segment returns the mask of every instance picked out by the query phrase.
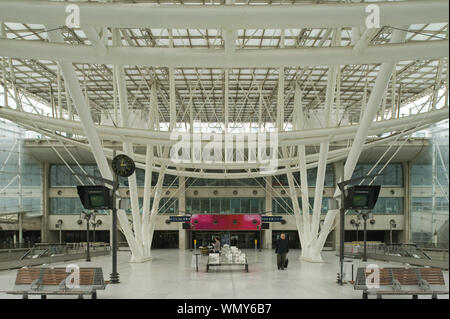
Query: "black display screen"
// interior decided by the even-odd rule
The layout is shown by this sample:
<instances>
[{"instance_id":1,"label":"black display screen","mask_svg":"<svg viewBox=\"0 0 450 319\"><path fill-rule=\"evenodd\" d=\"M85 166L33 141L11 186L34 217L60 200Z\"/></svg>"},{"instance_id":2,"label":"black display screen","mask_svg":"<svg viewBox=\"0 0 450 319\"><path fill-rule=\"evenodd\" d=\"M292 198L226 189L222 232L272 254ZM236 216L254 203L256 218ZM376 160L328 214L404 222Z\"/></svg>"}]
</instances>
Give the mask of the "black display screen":
<instances>
[{"instance_id":1,"label":"black display screen","mask_svg":"<svg viewBox=\"0 0 450 319\"><path fill-rule=\"evenodd\" d=\"M363 208L364 207L368 207L369 199L369 194L367 193L362 193L358 194L354 194L352 200L352 206L355 207L359 207Z\"/></svg>"},{"instance_id":2,"label":"black display screen","mask_svg":"<svg viewBox=\"0 0 450 319\"><path fill-rule=\"evenodd\" d=\"M103 193L92 193L88 195L90 204L93 207L104 207L105 205L105 198Z\"/></svg>"}]
</instances>

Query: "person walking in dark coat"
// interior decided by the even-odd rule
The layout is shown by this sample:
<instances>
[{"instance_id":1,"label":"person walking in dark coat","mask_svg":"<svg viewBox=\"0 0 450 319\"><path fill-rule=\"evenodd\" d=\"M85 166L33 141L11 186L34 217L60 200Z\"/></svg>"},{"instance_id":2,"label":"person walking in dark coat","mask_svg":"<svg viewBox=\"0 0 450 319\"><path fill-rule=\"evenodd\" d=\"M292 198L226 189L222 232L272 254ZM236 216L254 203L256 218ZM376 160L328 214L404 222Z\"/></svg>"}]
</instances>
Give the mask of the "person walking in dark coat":
<instances>
[{"instance_id":1,"label":"person walking in dark coat","mask_svg":"<svg viewBox=\"0 0 450 319\"><path fill-rule=\"evenodd\" d=\"M277 255L277 265L279 270L284 270L286 259L287 254L289 251L288 245L288 241L284 233L282 233L280 237L276 242L275 247L275 252Z\"/></svg>"}]
</instances>

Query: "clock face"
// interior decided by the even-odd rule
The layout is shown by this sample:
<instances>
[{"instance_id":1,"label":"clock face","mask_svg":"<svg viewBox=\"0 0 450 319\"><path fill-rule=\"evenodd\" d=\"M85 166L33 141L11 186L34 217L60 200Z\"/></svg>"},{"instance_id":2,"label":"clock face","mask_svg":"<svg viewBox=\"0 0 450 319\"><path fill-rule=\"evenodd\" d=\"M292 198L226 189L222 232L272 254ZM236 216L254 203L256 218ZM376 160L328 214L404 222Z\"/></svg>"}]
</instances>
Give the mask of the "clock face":
<instances>
[{"instance_id":1,"label":"clock face","mask_svg":"<svg viewBox=\"0 0 450 319\"><path fill-rule=\"evenodd\" d=\"M128 177L132 175L134 173L135 169L135 164L133 160L129 157L125 155L122 154L115 156L112 162L112 168L115 174L122 177Z\"/></svg>"}]
</instances>

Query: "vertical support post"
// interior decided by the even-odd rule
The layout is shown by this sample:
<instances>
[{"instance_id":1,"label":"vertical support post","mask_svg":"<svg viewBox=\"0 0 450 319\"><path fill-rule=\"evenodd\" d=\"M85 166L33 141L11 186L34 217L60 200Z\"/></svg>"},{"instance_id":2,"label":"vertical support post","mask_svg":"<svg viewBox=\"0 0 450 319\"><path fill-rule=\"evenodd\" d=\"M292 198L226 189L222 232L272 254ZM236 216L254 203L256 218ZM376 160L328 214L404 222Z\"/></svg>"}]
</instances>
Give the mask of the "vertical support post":
<instances>
[{"instance_id":1,"label":"vertical support post","mask_svg":"<svg viewBox=\"0 0 450 319\"><path fill-rule=\"evenodd\" d=\"M6 65L6 61L7 57L2 57L2 72L3 78L4 98L4 106L6 107L10 106L8 104L8 87L7 82ZM4 22L2 22L0 27L1 37L2 38L6 38L6 31Z\"/></svg>"},{"instance_id":2,"label":"vertical support post","mask_svg":"<svg viewBox=\"0 0 450 319\"><path fill-rule=\"evenodd\" d=\"M111 227L112 235L112 272L110 275L110 283L115 284L119 283L119 275L117 271L117 249L118 251L117 242L117 213L116 192L118 188L118 183L117 176L118 175L114 174L114 178L113 180L115 185L112 190L112 229ZM115 157L115 149L113 152L113 157Z\"/></svg>"},{"instance_id":3,"label":"vertical support post","mask_svg":"<svg viewBox=\"0 0 450 319\"><path fill-rule=\"evenodd\" d=\"M262 132L262 118L263 104L262 87L262 82L259 86L259 93L258 110L258 126L259 132Z\"/></svg>"},{"instance_id":4,"label":"vertical support post","mask_svg":"<svg viewBox=\"0 0 450 319\"><path fill-rule=\"evenodd\" d=\"M96 235L95 237L96 227L98 225L94 224L93 225L93 237L92 242L95 243L96 241ZM95 250L95 248L93 245L93 250Z\"/></svg>"},{"instance_id":5,"label":"vertical support post","mask_svg":"<svg viewBox=\"0 0 450 319\"><path fill-rule=\"evenodd\" d=\"M392 72L391 89L391 118L395 118L396 110L396 71L395 66Z\"/></svg>"},{"instance_id":6,"label":"vertical support post","mask_svg":"<svg viewBox=\"0 0 450 319\"><path fill-rule=\"evenodd\" d=\"M364 224L364 233L363 238L364 236L364 242L363 257L362 261L365 262L367 261L367 221L368 215L367 213L363 213L362 216L363 216Z\"/></svg>"},{"instance_id":7,"label":"vertical support post","mask_svg":"<svg viewBox=\"0 0 450 319\"><path fill-rule=\"evenodd\" d=\"M59 65L57 65L57 95L58 93L57 101L58 105L57 106L57 118L63 119L62 108L62 103L61 80L61 74Z\"/></svg>"},{"instance_id":8,"label":"vertical support post","mask_svg":"<svg viewBox=\"0 0 450 319\"><path fill-rule=\"evenodd\" d=\"M19 212L18 216L19 230L19 246L22 247L23 241L23 232L22 221L24 209L23 206L23 164L23 144L23 140L20 132L18 144L18 178Z\"/></svg>"},{"instance_id":9,"label":"vertical support post","mask_svg":"<svg viewBox=\"0 0 450 319\"><path fill-rule=\"evenodd\" d=\"M48 242L48 218L49 196L49 163L45 162L41 164L41 195L42 208L41 229L41 243L45 243Z\"/></svg>"},{"instance_id":10,"label":"vertical support post","mask_svg":"<svg viewBox=\"0 0 450 319\"><path fill-rule=\"evenodd\" d=\"M344 190L341 191L340 212L340 223L339 227L340 237L340 245L339 249L340 249L339 257L340 265L340 269L339 284L343 286L343 270L344 254L345 234L345 219L344 198Z\"/></svg>"},{"instance_id":11,"label":"vertical support post","mask_svg":"<svg viewBox=\"0 0 450 319\"><path fill-rule=\"evenodd\" d=\"M437 231L435 223L436 203L436 187L437 173L436 156L437 158L436 145L435 135L436 134L432 133L433 138L432 141L432 197L431 218L431 233L432 243L434 240L435 236L435 232ZM432 244L436 245L436 242Z\"/></svg>"},{"instance_id":12,"label":"vertical support post","mask_svg":"<svg viewBox=\"0 0 450 319\"><path fill-rule=\"evenodd\" d=\"M117 92L117 81L115 72L113 72L113 103L114 117L114 121L117 126L118 124L118 114L117 97L118 93Z\"/></svg>"},{"instance_id":13,"label":"vertical support post","mask_svg":"<svg viewBox=\"0 0 450 319\"><path fill-rule=\"evenodd\" d=\"M19 243L19 247L22 248L23 246L23 224L22 222L23 214L24 213L20 212L18 214L18 221Z\"/></svg>"},{"instance_id":14,"label":"vertical support post","mask_svg":"<svg viewBox=\"0 0 450 319\"><path fill-rule=\"evenodd\" d=\"M86 254L86 261L88 262L92 261L90 259L90 239L89 235L90 229L89 227L91 214L90 212L88 213L86 213L86 225L87 229L86 238L86 243L87 247Z\"/></svg>"},{"instance_id":15,"label":"vertical support post","mask_svg":"<svg viewBox=\"0 0 450 319\"><path fill-rule=\"evenodd\" d=\"M355 224L356 230L356 242L360 241L359 240L359 222Z\"/></svg>"},{"instance_id":16,"label":"vertical support post","mask_svg":"<svg viewBox=\"0 0 450 319\"><path fill-rule=\"evenodd\" d=\"M184 176L179 176L178 179L179 179L178 194L178 200L179 210L180 214L186 215L186 191L185 181L186 177ZM179 249L186 249L186 238L187 230L183 229L183 223L179 223Z\"/></svg>"},{"instance_id":17,"label":"vertical support post","mask_svg":"<svg viewBox=\"0 0 450 319\"><path fill-rule=\"evenodd\" d=\"M269 176L265 177L265 210L269 216L273 214L272 209L273 211L272 203L273 195L271 186L272 184L272 176ZM268 249L272 249L272 227L270 223L269 224L270 229L265 229L264 232L264 248Z\"/></svg>"},{"instance_id":18,"label":"vertical support post","mask_svg":"<svg viewBox=\"0 0 450 319\"><path fill-rule=\"evenodd\" d=\"M261 228L259 232L259 250L261 253L262 249L262 225Z\"/></svg>"},{"instance_id":19,"label":"vertical support post","mask_svg":"<svg viewBox=\"0 0 450 319\"><path fill-rule=\"evenodd\" d=\"M229 125L229 70L225 68L224 73L224 129L225 133L228 133Z\"/></svg>"},{"instance_id":20,"label":"vertical support post","mask_svg":"<svg viewBox=\"0 0 450 319\"><path fill-rule=\"evenodd\" d=\"M133 174L128 177L131 204L134 230L135 248L132 252L132 257L143 258L143 245L141 229L141 216L139 211L138 192L136 174ZM118 93L121 119L121 127L129 127L128 98L126 86L125 72L123 65L116 65L114 67L114 72L116 76ZM123 149L127 155L133 158L134 156L133 144L129 142L123 142ZM121 39L119 29L113 29L113 45L120 45ZM129 236L129 240L133 240L131 236Z\"/></svg>"},{"instance_id":21,"label":"vertical support post","mask_svg":"<svg viewBox=\"0 0 450 319\"><path fill-rule=\"evenodd\" d=\"M411 212L410 207L411 199L410 174L411 162L406 162L402 164L403 169L404 191L405 191L404 202L404 215L403 238L403 242L406 243L410 242L411 238Z\"/></svg>"},{"instance_id":22,"label":"vertical support post","mask_svg":"<svg viewBox=\"0 0 450 319\"><path fill-rule=\"evenodd\" d=\"M170 128L171 130L175 129L177 121L176 114L176 97L175 86L174 69L173 67L169 67L169 100L170 106L169 104L170 122ZM173 49L173 30L169 28L169 47Z\"/></svg>"},{"instance_id":23,"label":"vertical support post","mask_svg":"<svg viewBox=\"0 0 450 319\"><path fill-rule=\"evenodd\" d=\"M284 125L284 91L285 84L284 77L284 67L280 67L282 68L279 68L278 91L277 108L277 112L276 125L278 130L282 132Z\"/></svg>"}]
</instances>

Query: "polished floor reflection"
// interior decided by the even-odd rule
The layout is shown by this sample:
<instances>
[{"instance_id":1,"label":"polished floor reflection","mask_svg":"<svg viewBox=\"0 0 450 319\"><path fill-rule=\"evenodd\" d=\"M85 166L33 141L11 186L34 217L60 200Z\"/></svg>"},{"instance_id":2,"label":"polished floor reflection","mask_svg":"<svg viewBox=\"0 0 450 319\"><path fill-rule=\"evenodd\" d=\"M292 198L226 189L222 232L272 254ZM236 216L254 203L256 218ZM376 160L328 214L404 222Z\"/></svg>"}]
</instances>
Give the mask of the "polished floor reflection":
<instances>
[{"instance_id":1,"label":"polished floor reflection","mask_svg":"<svg viewBox=\"0 0 450 319\"><path fill-rule=\"evenodd\" d=\"M309 263L299 260L300 250L291 250L289 254L289 266L287 270L281 271L277 270L276 257L272 250L255 251L254 249L244 251L248 254L249 266L249 273L244 272L244 267L233 267L212 269L207 274L206 269L206 257L201 257L198 273L191 263L192 254L189 250L167 249L153 250L153 261L137 264L128 262L131 253L121 250L118 255L118 266L121 284L107 286L106 291L98 291L98 298L177 298L181 299L208 298L272 298L289 299L293 298L322 299L361 299L361 291L354 291L350 284L340 286L336 284L338 265L338 259L334 252L323 252L324 263ZM86 266L102 267L105 279L109 279L109 274L111 270L111 256L94 257L90 263L81 260L69 262L77 264L81 267ZM0 271L0 291L11 289L15 281L16 270ZM369 260L368 263L375 263L381 266L401 266L403 265ZM1 293L0 298L20 298L20 296L9 295ZM355 261L355 269L363 263ZM448 274L446 270L445 279L448 287ZM391 298L410 298L405 295ZM61 262L51 266L65 266ZM438 298L449 298L448 295L442 295ZM49 298L64 298L60 297L49 296Z\"/></svg>"}]
</instances>

